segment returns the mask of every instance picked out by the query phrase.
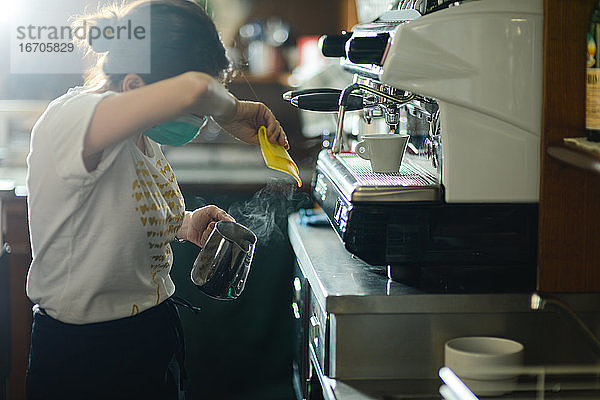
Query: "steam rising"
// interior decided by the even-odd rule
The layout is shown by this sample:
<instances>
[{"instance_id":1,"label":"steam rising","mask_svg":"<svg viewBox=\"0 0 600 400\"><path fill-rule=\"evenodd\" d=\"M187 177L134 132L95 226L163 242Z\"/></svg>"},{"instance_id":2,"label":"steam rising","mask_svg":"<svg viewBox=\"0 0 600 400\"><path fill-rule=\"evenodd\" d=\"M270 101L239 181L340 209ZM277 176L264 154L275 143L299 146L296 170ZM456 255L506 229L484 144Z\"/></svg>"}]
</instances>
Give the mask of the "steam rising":
<instances>
[{"instance_id":1,"label":"steam rising","mask_svg":"<svg viewBox=\"0 0 600 400\"><path fill-rule=\"evenodd\" d=\"M254 232L263 245L274 240L283 240L285 237L284 231L288 215L302 207L311 207L311 198L307 193L297 192L297 188L295 183L288 180L273 178L268 181L266 186L255 193L251 199L245 202L235 203L229 208L228 213L234 217L237 222L245 226Z\"/></svg>"}]
</instances>

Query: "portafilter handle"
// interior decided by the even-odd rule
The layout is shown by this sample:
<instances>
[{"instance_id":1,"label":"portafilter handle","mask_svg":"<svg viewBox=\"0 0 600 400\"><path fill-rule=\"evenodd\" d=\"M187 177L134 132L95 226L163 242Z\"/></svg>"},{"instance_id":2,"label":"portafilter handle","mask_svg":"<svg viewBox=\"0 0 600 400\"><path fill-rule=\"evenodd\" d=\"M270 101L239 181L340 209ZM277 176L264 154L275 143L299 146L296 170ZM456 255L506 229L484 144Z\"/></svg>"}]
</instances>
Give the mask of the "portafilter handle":
<instances>
[{"instance_id":1,"label":"portafilter handle","mask_svg":"<svg viewBox=\"0 0 600 400\"><path fill-rule=\"evenodd\" d=\"M300 109L304 110L322 112L337 112L340 95L343 90L328 88L314 88L310 89L290 91L283 94L283 99L289 102ZM363 109L363 97L356 95L351 95L347 102L346 111L354 111Z\"/></svg>"}]
</instances>

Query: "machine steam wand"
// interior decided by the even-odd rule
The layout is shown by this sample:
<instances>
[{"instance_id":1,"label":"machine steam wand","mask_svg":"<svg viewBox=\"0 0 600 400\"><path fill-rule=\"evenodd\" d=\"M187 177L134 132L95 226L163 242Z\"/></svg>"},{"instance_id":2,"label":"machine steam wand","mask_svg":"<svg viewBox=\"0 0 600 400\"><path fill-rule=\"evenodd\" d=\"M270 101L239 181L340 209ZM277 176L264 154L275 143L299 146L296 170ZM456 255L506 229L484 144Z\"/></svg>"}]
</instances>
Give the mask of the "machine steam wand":
<instances>
[{"instance_id":1,"label":"machine steam wand","mask_svg":"<svg viewBox=\"0 0 600 400\"><path fill-rule=\"evenodd\" d=\"M343 127L344 117L348 100L353 91L362 90L371 93L400 105L404 104L416 98L415 94L411 94L405 97L396 97L392 95L359 83L353 83L341 92L339 102L339 113L336 134L332 146L332 154L338 154L342 151Z\"/></svg>"},{"instance_id":2,"label":"machine steam wand","mask_svg":"<svg viewBox=\"0 0 600 400\"><path fill-rule=\"evenodd\" d=\"M586 324L568 304L561 300L544 294L537 293L533 293L531 297L531 302L530 306L532 310L543 310L547 305L551 304L555 306L560 310L564 311L570 317L593 344L594 346L594 350L599 357L600 355L600 340L591 330Z\"/></svg>"}]
</instances>

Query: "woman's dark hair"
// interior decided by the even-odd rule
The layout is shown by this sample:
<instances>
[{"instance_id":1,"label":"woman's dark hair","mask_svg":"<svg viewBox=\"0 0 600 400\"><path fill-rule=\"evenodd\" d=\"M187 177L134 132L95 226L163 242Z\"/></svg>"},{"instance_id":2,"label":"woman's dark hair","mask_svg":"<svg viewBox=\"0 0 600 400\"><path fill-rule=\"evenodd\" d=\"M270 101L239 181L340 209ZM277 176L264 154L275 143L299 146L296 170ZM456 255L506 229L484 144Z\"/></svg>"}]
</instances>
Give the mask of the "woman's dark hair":
<instances>
[{"instance_id":1,"label":"woman's dark hair","mask_svg":"<svg viewBox=\"0 0 600 400\"><path fill-rule=\"evenodd\" d=\"M133 20L142 15L149 16L150 34L150 72L138 74L148 84L172 77L188 71L203 72L225 82L233 70L218 32L213 22L201 6L190 0L140 0L123 6L111 6L103 8L94 14L78 18L74 26L100 27L124 25L128 20ZM120 64L125 55L131 56L129 47L132 41L122 40L101 40L91 41L87 38L78 44L85 49L87 54L96 58L96 65L88 70L85 76L85 86L99 86L99 90L118 90L125 75ZM136 71L127 71L127 73L139 73ZM110 71L122 71L114 74Z\"/></svg>"}]
</instances>

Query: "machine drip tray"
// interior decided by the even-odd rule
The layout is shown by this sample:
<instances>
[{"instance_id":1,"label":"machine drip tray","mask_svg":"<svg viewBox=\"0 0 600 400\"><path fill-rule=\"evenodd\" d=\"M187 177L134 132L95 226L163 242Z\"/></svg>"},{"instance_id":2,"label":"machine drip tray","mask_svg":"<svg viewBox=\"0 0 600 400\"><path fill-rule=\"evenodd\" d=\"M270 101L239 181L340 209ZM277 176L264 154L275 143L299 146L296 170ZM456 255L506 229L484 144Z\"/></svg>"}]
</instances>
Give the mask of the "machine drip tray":
<instances>
[{"instance_id":1,"label":"machine drip tray","mask_svg":"<svg viewBox=\"0 0 600 400\"><path fill-rule=\"evenodd\" d=\"M318 157L315 192L319 195L326 196L331 189L330 185L335 185L343 197L353 202L396 202L417 201L438 202L441 198L441 185L436 172L431 170L430 161L421 157L405 155L399 173L374 173L371 169L370 162L361 158L354 153L332 154L324 149Z\"/></svg>"},{"instance_id":2,"label":"machine drip tray","mask_svg":"<svg viewBox=\"0 0 600 400\"><path fill-rule=\"evenodd\" d=\"M431 186L435 187L439 186L439 182L434 173L428 171L425 166L429 161L418 160L418 158L407 155L405 160L403 160L400 171L396 173L374 173L371 169L371 165L369 161L361 158L354 153L340 153L335 156L339 161L348 171L356 181L358 186L365 187L401 187L420 186L424 187Z\"/></svg>"}]
</instances>

